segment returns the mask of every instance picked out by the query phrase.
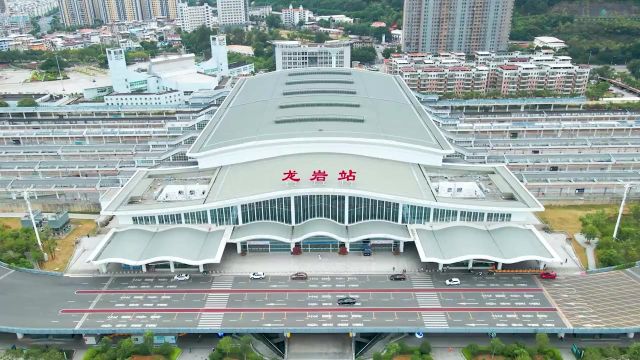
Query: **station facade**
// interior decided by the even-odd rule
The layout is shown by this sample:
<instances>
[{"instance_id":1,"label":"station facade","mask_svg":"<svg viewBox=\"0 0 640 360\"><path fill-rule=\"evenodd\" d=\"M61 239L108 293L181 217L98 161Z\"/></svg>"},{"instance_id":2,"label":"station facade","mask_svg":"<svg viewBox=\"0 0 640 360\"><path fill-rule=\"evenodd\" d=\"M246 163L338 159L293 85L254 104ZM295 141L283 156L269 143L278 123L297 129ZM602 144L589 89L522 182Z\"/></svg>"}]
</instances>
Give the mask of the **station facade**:
<instances>
[{"instance_id":1,"label":"station facade","mask_svg":"<svg viewBox=\"0 0 640 360\"><path fill-rule=\"evenodd\" d=\"M533 225L536 221L532 213L543 210L542 206L505 166L472 165L443 162L443 158L455 151L402 80L394 76L350 69L317 69L279 71L240 80L186 154L199 165L179 168L139 169L119 191L108 193L101 199L103 214L116 216L119 226L110 232L89 258L105 272L109 264L146 267L159 262L168 263L173 271L178 264L204 269L205 265L219 263L227 245L234 244L237 253L270 252L328 252L358 253L364 250L404 252L406 245L414 246L423 262L444 265L476 262L493 263L497 266L524 261L536 261L540 264L559 261L558 256Z\"/></svg>"}]
</instances>

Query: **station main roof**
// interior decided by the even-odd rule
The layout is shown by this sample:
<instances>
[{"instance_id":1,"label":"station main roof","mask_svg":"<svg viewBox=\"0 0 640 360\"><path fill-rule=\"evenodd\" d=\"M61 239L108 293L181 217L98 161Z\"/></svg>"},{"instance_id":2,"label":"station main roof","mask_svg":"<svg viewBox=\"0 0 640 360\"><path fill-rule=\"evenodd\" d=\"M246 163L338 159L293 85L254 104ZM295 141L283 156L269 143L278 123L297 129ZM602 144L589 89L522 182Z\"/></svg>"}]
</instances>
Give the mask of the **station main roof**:
<instances>
[{"instance_id":1,"label":"station main roof","mask_svg":"<svg viewBox=\"0 0 640 360\"><path fill-rule=\"evenodd\" d=\"M189 151L189 155L197 158L206 153L211 153L258 144L280 145L284 142L300 141L309 142L318 141L319 146L329 139L342 141L345 145L364 143L389 146L399 145L443 155L454 151L404 82L397 77L373 72L350 69L328 69L312 68L273 72L241 80L218 110ZM331 148L319 150L340 152L340 149Z\"/></svg>"}]
</instances>

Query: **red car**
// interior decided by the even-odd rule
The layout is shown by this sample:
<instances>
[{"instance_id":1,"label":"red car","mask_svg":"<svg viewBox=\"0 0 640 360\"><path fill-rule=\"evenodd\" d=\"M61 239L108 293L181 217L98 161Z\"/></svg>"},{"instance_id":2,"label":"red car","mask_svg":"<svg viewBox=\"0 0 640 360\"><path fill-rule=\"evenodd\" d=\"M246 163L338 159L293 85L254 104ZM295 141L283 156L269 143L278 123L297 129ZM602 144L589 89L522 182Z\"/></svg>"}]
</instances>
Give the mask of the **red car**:
<instances>
[{"instance_id":1,"label":"red car","mask_svg":"<svg viewBox=\"0 0 640 360\"><path fill-rule=\"evenodd\" d=\"M556 279L557 277L557 273L552 271L545 271L540 274L540 277L543 279Z\"/></svg>"}]
</instances>

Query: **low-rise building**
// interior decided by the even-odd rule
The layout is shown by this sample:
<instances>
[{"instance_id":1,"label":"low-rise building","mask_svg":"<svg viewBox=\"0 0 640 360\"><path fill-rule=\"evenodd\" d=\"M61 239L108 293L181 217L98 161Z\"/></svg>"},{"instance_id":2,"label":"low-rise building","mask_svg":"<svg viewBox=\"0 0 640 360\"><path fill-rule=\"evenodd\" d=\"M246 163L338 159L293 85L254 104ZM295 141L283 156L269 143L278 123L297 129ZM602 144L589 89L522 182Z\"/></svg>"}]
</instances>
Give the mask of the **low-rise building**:
<instances>
[{"instance_id":1,"label":"low-rise building","mask_svg":"<svg viewBox=\"0 0 640 360\"><path fill-rule=\"evenodd\" d=\"M317 21L324 20L336 23L348 23L350 24L354 22L354 19L345 15L339 14L337 15L333 15L315 16L315 20Z\"/></svg>"},{"instance_id":2,"label":"low-rise building","mask_svg":"<svg viewBox=\"0 0 640 360\"><path fill-rule=\"evenodd\" d=\"M250 6L249 11L249 16L251 17L255 17L263 19L272 14L272 9L271 5L267 5L263 6Z\"/></svg>"},{"instance_id":3,"label":"low-rise building","mask_svg":"<svg viewBox=\"0 0 640 360\"><path fill-rule=\"evenodd\" d=\"M300 23L305 24L313 18L313 13L306 9L305 10L301 4L298 8L294 8L290 3L289 8L284 8L281 12L281 16L282 22L284 26L296 26Z\"/></svg>"},{"instance_id":4,"label":"low-rise building","mask_svg":"<svg viewBox=\"0 0 640 360\"><path fill-rule=\"evenodd\" d=\"M157 105L180 105L185 103L184 93L173 89L172 91L156 93L135 93L113 94L104 96L104 101L106 105L115 106L134 106Z\"/></svg>"},{"instance_id":5,"label":"low-rise building","mask_svg":"<svg viewBox=\"0 0 640 360\"><path fill-rule=\"evenodd\" d=\"M350 68L351 52L349 42L344 41L334 40L320 44L316 43L302 43L299 41L274 41L275 49L276 67L276 71L289 69L313 67L330 68Z\"/></svg>"},{"instance_id":6,"label":"low-rise building","mask_svg":"<svg viewBox=\"0 0 640 360\"><path fill-rule=\"evenodd\" d=\"M534 37L534 46L537 48L549 48L555 51L568 47L567 46L564 41L554 37L544 36L539 37Z\"/></svg>"}]
</instances>

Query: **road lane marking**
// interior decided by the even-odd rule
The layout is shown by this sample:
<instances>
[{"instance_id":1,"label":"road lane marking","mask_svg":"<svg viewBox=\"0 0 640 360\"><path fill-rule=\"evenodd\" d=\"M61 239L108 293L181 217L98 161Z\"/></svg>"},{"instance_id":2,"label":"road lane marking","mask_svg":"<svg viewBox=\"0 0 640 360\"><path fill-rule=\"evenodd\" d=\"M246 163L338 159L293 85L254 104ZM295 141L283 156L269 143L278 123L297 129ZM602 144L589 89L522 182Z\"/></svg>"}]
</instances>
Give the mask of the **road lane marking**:
<instances>
[{"instance_id":1,"label":"road lane marking","mask_svg":"<svg viewBox=\"0 0 640 360\"><path fill-rule=\"evenodd\" d=\"M82 318L77 324L75 328L75 329L79 329L86 320L87 316L88 318L89 313L85 313ZM89 309L94 309L95 305L96 306L103 294L98 294L94 300L89 307ZM108 288L109 284L111 283L114 278L112 276L106 283L103 287L103 290Z\"/></svg>"}]
</instances>

